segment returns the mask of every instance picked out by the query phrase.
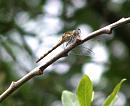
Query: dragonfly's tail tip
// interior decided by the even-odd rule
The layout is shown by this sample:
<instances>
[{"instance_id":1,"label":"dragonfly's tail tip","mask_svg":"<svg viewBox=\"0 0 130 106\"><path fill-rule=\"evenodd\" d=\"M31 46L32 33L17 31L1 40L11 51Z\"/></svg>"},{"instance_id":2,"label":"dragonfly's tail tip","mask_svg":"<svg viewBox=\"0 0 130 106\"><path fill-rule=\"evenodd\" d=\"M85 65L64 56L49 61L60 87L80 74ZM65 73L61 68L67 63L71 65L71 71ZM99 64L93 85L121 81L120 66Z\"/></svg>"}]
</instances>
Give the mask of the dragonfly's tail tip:
<instances>
[{"instance_id":1,"label":"dragonfly's tail tip","mask_svg":"<svg viewBox=\"0 0 130 106\"><path fill-rule=\"evenodd\" d=\"M42 60L45 56L44 56L40 58L35 62L37 63Z\"/></svg>"},{"instance_id":2,"label":"dragonfly's tail tip","mask_svg":"<svg viewBox=\"0 0 130 106\"><path fill-rule=\"evenodd\" d=\"M39 59L35 62L38 63L40 60Z\"/></svg>"}]
</instances>

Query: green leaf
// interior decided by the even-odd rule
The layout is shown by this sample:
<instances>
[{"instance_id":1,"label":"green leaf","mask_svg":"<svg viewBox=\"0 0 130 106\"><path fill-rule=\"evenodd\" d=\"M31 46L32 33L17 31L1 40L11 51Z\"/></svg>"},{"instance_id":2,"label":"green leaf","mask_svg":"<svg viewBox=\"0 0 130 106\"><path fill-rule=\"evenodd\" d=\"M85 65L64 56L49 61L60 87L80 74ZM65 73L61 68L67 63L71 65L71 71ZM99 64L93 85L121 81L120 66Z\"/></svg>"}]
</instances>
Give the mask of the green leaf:
<instances>
[{"instance_id":1,"label":"green leaf","mask_svg":"<svg viewBox=\"0 0 130 106\"><path fill-rule=\"evenodd\" d=\"M116 86L113 91L107 98L103 104L103 106L110 106L115 100L115 96L116 98L117 94L119 91L122 84L126 79L122 79Z\"/></svg>"},{"instance_id":2,"label":"green leaf","mask_svg":"<svg viewBox=\"0 0 130 106\"><path fill-rule=\"evenodd\" d=\"M77 89L77 94L80 104L80 106L91 106L92 97L93 91L93 86L91 81L87 75L84 75L81 80Z\"/></svg>"},{"instance_id":3,"label":"green leaf","mask_svg":"<svg viewBox=\"0 0 130 106\"><path fill-rule=\"evenodd\" d=\"M67 90L63 91L62 96L62 100L63 106L80 106L77 96L73 93L69 91L65 91Z\"/></svg>"}]
</instances>

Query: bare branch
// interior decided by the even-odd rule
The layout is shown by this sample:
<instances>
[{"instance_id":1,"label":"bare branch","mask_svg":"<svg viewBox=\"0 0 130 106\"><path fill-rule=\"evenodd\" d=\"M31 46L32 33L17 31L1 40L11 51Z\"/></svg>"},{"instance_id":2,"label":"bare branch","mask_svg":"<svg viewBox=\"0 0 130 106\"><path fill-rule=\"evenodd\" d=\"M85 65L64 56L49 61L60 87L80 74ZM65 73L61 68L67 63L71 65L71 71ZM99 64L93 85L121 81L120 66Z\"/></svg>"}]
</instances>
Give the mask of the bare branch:
<instances>
[{"instance_id":1,"label":"bare branch","mask_svg":"<svg viewBox=\"0 0 130 106\"><path fill-rule=\"evenodd\" d=\"M7 90L0 95L0 102L1 102L5 99L11 94L18 88L26 82L35 76L43 74L43 70L42 72L38 67L34 69L30 72L17 81L15 82L16 81L12 81L12 82Z\"/></svg>"},{"instance_id":2,"label":"bare branch","mask_svg":"<svg viewBox=\"0 0 130 106\"><path fill-rule=\"evenodd\" d=\"M12 81L12 82L7 90L0 95L0 102L2 102L4 100L17 89L21 86L26 82L36 76L39 75L43 74L43 72L48 66L52 64L59 59L68 55L69 50L70 51L77 46L85 42L86 42L91 39L102 34L110 34L114 28L118 27L124 24L126 24L130 22L130 17L126 18L123 18L118 21L107 26L93 32L86 36L89 36L87 37L86 38L82 40L78 40L72 45L71 45L66 49L58 54L53 58L50 60L45 64L37 67L24 76L22 78L15 82L16 81Z\"/></svg>"}]
</instances>

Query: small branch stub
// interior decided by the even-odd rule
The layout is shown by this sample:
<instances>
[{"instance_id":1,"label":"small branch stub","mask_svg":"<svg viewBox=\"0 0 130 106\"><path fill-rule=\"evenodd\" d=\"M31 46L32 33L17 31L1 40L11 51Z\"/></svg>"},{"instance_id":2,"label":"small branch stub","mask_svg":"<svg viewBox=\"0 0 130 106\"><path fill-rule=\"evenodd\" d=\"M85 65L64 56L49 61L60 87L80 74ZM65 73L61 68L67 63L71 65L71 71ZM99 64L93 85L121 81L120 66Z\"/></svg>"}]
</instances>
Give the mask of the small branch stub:
<instances>
[{"instance_id":1,"label":"small branch stub","mask_svg":"<svg viewBox=\"0 0 130 106\"><path fill-rule=\"evenodd\" d=\"M111 34L112 32L112 27L111 29L108 25L108 27L105 27L104 30L106 34Z\"/></svg>"}]
</instances>

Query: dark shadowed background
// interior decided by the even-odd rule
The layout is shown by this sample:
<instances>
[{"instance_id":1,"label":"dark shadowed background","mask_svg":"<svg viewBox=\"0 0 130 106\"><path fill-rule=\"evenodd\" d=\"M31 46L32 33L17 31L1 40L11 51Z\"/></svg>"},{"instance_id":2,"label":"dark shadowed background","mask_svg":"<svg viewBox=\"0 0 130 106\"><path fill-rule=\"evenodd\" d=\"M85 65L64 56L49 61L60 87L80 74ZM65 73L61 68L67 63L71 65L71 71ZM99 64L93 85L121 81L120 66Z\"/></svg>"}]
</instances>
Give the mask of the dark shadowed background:
<instances>
[{"instance_id":1,"label":"dark shadowed background","mask_svg":"<svg viewBox=\"0 0 130 106\"><path fill-rule=\"evenodd\" d=\"M81 28L81 36L86 37L88 33L89 33L102 27L118 20L123 17L130 17L130 0L0 0L0 94L7 89L11 82L17 80L34 68L39 65L34 62L39 57L55 44L56 44L62 34L66 31L72 30L77 28ZM19 89L4 101L0 106L62 106L61 101L61 94L64 89L68 90L75 91L78 82L83 74L87 74L93 82L94 84L95 95L94 99L93 106L101 106L102 102L106 97L111 92L114 87L122 78L126 78L127 80L123 85L121 90L119 94L119 98L116 103L116 106L128 106L130 103L130 36L130 23L114 30L112 34L99 37L87 42L86 47L91 49L94 54L89 56L71 55L65 58L59 60L51 66L46 70L43 76L36 77L25 84ZM43 64L63 48L58 48L55 52L44 59L40 64Z\"/></svg>"}]
</instances>

